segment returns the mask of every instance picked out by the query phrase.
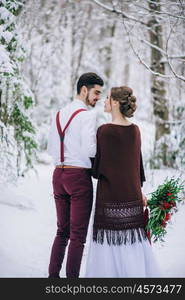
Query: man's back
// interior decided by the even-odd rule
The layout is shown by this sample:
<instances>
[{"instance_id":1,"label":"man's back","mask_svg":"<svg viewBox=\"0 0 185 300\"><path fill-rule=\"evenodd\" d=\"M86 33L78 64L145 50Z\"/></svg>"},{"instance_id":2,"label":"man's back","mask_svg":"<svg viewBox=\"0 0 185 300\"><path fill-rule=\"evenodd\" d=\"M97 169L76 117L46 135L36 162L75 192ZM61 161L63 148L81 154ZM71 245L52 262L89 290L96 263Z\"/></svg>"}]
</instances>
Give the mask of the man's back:
<instances>
[{"instance_id":1,"label":"man's back","mask_svg":"<svg viewBox=\"0 0 185 300\"><path fill-rule=\"evenodd\" d=\"M69 125L65 132L64 145L64 164L67 165L89 168L91 167L91 163L90 158L95 156L96 146L96 116L95 112L89 111L82 111L77 114L73 119ZM48 152L52 157L55 165L61 164L60 153L60 138L57 130L56 121L56 115L55 113L49 135L48 144ZM84 109L88 110L88 108L83 101L76 99L61 109L59 115L60 125L63 130L68 121L74 112L80 109Z\"/></svg>"}]
</instances>

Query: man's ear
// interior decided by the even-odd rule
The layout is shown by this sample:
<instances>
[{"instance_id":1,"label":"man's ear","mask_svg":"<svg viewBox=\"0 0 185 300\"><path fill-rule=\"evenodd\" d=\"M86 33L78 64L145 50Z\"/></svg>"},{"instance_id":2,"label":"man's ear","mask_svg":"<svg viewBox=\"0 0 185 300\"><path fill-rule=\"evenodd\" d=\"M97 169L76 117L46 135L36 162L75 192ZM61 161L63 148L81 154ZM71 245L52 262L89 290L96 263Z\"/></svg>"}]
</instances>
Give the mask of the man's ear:
<instances>
[{"instance_id":1,"label":"man's ear","mask_svg":"<svg viewBox=\"0 0 185 300\"><path fill-rule=\"evenodd\" d=\"M86 86L82 86L81 91L81 92L84 97L87 93L87 87Z\"/></svg>"}]
</instances>

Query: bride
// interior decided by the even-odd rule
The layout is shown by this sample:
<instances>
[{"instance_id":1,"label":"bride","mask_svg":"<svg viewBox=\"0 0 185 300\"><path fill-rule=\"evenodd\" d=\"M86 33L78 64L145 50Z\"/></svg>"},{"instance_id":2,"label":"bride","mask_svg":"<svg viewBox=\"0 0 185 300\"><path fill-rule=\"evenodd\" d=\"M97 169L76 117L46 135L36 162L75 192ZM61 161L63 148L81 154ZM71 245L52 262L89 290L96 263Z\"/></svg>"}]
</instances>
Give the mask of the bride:
<instances>
[{"instance_id":1,"label":"bride","mask_svg":"<svg viewBox=\"0 0 185 300\"><path fill-rule=\"evenodd\" d=\"M145 179L141 150L141 139L139 127L126 119L132 117L136 109L136 99L132 93L132 89L128 87L123 86L112 88L105 102L105 107L104 111L112 114L112 122L99 127L97 133L97 151L93 168L93 176L98 179L95 208L93 223L93 230L87 258L85 277L108 277L112 278L127 277L159 277L160 273L152 251L152 248L147 236L145 228L144 207L147 202L147 198L142 192L141 188Z\"/></svg>"}]
</instances>

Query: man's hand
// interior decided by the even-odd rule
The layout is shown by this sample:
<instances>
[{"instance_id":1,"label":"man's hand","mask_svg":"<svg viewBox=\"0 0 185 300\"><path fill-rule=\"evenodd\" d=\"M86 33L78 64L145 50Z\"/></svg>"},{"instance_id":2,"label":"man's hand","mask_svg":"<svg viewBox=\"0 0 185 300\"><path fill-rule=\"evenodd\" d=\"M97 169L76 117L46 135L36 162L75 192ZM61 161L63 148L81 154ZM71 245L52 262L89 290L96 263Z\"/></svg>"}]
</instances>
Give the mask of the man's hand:
<instances>
[{"instance_id":1,"label":"man's hand","mask_svg":"<svg viewBox=\"0 0 185 300\"><path fill-rule=\"evenodd\" d=\"M148 200L146 196L142 193L142 197L143 205L146 206L147 206L147 202Z\"/></svg>"}]
</instances>

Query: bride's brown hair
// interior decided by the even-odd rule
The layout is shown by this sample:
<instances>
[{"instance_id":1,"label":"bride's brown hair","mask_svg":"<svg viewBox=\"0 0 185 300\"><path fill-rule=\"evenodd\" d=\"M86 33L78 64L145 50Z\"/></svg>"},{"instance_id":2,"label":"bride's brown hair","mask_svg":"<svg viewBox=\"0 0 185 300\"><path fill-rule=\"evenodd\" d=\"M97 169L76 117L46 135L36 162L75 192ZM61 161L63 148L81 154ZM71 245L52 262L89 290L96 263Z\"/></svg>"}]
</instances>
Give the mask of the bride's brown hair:
<instances>
[{"instance_id":1,"label":"bride's brown hair","mask_svg":"<svg viewBox=\"0 0 185 300\"><path fill-rule=\"evenodd\" d=\"M119 107L120 111L124 116L131 118L133 115L136 110L136 98L137 97L133 96L133 90L130 88L126 86L122 86L120 87L115 87L111 88L111 98L116 101L118 101L120 105Z\"/></svg>"}]
</instances>

